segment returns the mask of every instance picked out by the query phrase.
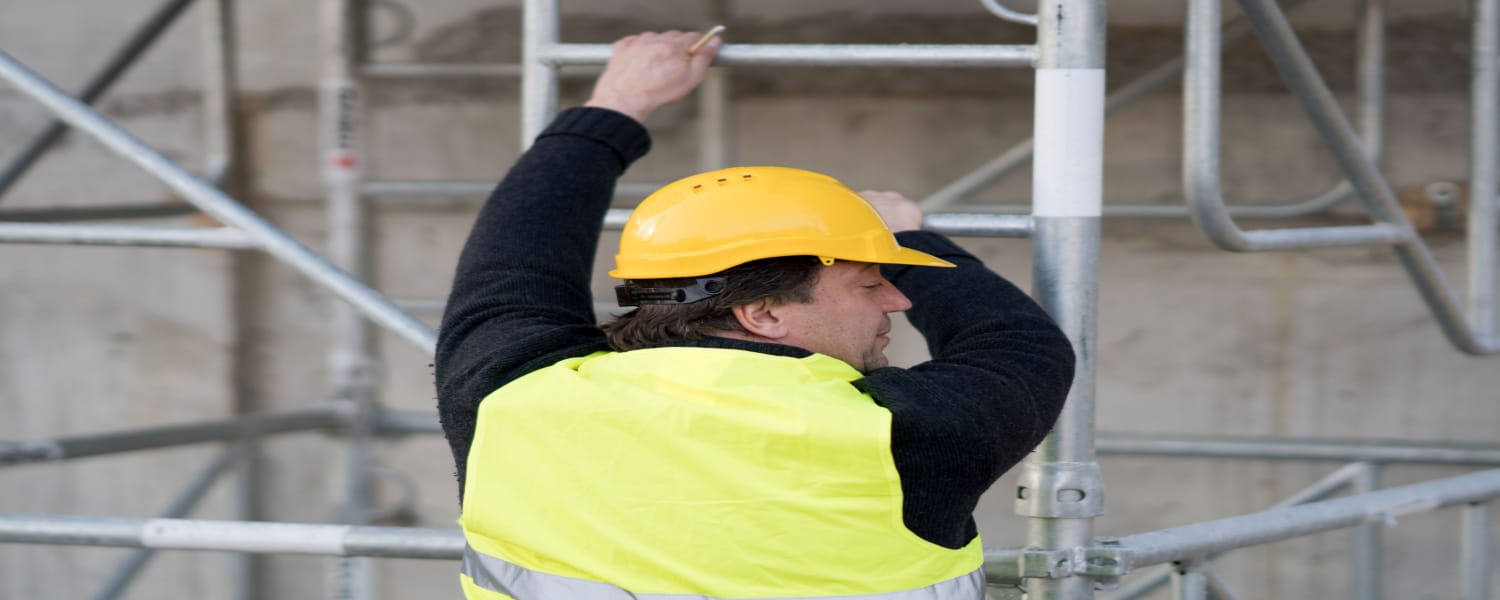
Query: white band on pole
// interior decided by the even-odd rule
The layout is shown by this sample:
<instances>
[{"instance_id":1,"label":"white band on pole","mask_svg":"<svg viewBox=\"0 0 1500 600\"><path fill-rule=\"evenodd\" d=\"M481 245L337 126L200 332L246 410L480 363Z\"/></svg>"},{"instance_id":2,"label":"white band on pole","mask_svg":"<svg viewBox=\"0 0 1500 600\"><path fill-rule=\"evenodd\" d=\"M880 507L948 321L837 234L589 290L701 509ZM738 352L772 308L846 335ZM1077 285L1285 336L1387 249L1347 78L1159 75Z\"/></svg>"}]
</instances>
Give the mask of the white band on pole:
<instances>
[{"instance_id":1,"label":"white band on pole","mask_svg":"<svg viewBox=\"0 0 1500 600\"><path fill-rule=\"evenodd\" d=\"M1033 186L1033 215L1040 217L1099 217L1102 212L1102 166L1105 70L1101 69L1040 69L1036 71L1035 110L1035 148Z\"/></svg>"},{"instance_id":2,"label":"white band on pole","mask_svg":"<svg viewBox=\"0 0 1500 600\"><path fill-rule=\"evenodd\" d=\"M204 549L264 553L283 553L337 555L345 554L343 540L350 527L336 525L316 526L261 522L208 522L173 519L152 519L144 525L141 540L144 547L162 549Z\"/></svg>"}]
</instances>

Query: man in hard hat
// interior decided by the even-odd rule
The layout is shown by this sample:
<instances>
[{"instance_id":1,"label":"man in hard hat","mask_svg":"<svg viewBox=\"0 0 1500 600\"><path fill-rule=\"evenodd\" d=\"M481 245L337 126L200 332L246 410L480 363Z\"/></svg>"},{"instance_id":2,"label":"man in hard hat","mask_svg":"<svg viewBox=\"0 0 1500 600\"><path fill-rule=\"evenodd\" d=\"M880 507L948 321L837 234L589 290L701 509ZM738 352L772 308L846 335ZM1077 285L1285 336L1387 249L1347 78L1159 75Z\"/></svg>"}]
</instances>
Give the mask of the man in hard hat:
<instances>
[{"instance_id":1,"label":"man in hard hat","mask_svg":"<svg viewBox=\"0 0 1500 600\"><path fill-rule=\"evenodd\" d=\"M1022 292L943 236L919 230L922 215L911 201L890 192L861 197L830 177L790 168L742 167L695 175L666 186L639 205L626 227L615 262L620 304L639 307L601 328L594 319L590 280L602 223L617 177L650 146L643 122L652 111L689 93L700 81L719 46L688 52L697 35L670 31L620 40L587 105L562 112L518 161L484 206L462 254L441 330L435 363L441 418L458 464L467 550L460 580L469 598L563 599L696 598L983 599L982 552L972 513L981 495L1045 436L1060 410L1073 376L1073 347L1045 313ZM890 313L903 311L927 340L933 359L908 369L886 366Z\"/></svg>"}]
</instances>

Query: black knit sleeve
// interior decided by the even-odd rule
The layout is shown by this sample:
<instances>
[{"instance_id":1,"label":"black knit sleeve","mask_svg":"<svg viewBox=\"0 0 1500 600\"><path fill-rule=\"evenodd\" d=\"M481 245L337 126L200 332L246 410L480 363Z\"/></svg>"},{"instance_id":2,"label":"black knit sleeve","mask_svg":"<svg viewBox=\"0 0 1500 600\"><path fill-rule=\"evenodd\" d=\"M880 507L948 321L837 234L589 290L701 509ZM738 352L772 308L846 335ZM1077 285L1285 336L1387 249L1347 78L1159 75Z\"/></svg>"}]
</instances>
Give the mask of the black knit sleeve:
<instances>
[{"instance_id":1,"label":"black knit sleeve","mask_svg":"<svg viewBox=\"0 0 1500 600\"><path fill-rule=\"evenodd\" d=\"M628 116L604 109L577 108L562 112L504 177L482 208L459 259L452 288L440 328L434 364L440 421L453 451L461 488L466 456L473 437L479 402L495 389L532 370L563 359L606 348L605 337L594 321L590 284L593 262L603 222L617 179L632 162L648 152L650 141L644 128Z\"/></svg>"},{"instance_id":2,"label":"black knit sleeve","mask_svg":"<svg viewBox=\"0 0 1500 600\"><path fill-rule=\"evenodd\" d=\"M897 235L903 245L928 252L957 264L955 269L883 266L884 275L913 301L907 318L926 339L933 358L910 369L888 368L875 370L854 384L893 414L892 451L904 494L904 519L908 528L928 541L951 548L963 547L978 533L971 517L981 495L1043 439L1056 420L1072 383L1075 356L1070 342L1043 309L1026 294L947 239L931 232L904 232Z\"/></svg>"}]
</instances>

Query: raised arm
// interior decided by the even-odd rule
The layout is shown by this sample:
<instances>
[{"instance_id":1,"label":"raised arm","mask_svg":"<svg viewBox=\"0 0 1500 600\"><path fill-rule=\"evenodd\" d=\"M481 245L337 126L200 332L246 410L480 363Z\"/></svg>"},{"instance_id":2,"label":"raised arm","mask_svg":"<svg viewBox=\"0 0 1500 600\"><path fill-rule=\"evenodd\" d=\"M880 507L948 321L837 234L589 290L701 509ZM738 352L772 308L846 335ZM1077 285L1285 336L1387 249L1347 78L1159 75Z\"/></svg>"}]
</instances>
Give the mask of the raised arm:
<instances>
[{"instance_id":1,"label":"raised arm","mask_svg":"<svg viewBox=\"0 0 1500 600\"><path fill-rule=\"evenodd\" d=\"M863 192L897 233L900 243L955 263L956 269L885 266L882 273L913 302L907 318L926 339L933 359L909 369L880 368L855 384L892 412L892 448L906 500L906 525L927 540L953 547L964 544L975 534L970 516L980 495L1038 444L1051 428L1071 386L1075 358L1071 344L1046 312L1021 290L983 265L981 261L938 233L916 231L923 217L914 204L898 194Z\"/></svg>"},{"instance_id":2,"label":"raised arm","mask_svg":"<svg viewBox=\"0 0 1500 600\"><path fill-rule=\"evenodd\" d=\"M658 107L683 97L700 82L719 45L714 44L690 56L686 50L698 36L692 33L668 32L635 35L619 40L587 106L562 112L509 171L482 208L459 259L440 330L435 364L440 416L462 473L479 401L495 389L537 367L606 347L593 315L590 281L604 213L608 209L616 180L632 162L645 154L651 142L641 122Z\"/></svg>"}]
</instances>

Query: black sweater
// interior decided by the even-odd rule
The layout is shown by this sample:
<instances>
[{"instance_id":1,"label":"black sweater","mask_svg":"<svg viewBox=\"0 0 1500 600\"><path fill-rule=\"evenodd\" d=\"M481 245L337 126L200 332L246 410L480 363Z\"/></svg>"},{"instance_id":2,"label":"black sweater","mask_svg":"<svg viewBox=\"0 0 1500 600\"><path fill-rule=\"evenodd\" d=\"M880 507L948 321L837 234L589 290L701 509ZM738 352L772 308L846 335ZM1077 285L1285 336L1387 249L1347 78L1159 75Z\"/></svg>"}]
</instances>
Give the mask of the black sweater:
<instances>
[{"instance_id":1,"label":"black sweater","mask_svg":"<svg viewBox=\"0 0 1500 600\"><path fill-rule=\"evenodd\" d=\"M971 514L984 491L1042 440L1059 414L1073 377L1074 355L1071 345L1047 314L1025 294L945 237L929 232L898 233L900 243L956 263L955 269L883 266L883 274L913 301L908 320L925 336L933 359L909 369L884 367L870 372L853 384L892 414L892 455L902 483L906 527L926 540L951 548L963 547L977 533ZM440 420L452 449L462 490L465 460L472 440L480 401L494 390L530 372L568 358L609 349L593 313L590 280L603 217L610 204L616 179L650 148L645 128L627 116L603 109L577 108L561 113L514 166L484 205L460 258L440 331L435 362ZM736 348L781 355L808 356L807 349L711 337L698 345Z\"/></svg>"}]
</instances>

